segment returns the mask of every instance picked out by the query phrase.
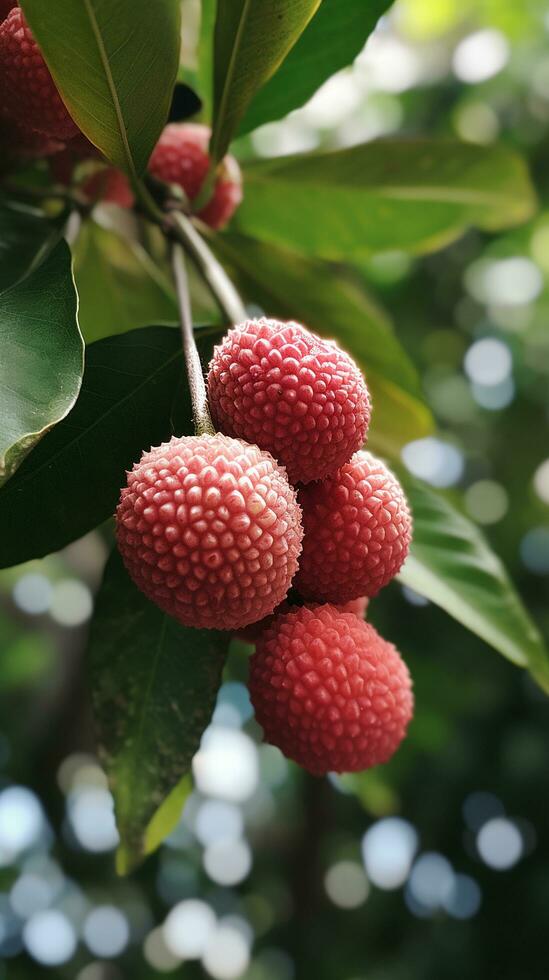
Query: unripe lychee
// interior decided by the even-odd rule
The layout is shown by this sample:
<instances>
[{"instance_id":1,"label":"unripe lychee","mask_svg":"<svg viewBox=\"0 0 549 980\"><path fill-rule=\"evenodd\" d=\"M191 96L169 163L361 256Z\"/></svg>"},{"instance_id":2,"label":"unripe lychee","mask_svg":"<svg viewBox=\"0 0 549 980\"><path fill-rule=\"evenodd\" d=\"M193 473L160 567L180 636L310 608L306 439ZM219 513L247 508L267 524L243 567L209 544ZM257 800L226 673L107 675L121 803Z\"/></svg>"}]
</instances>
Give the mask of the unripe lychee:
<instances>
[{"instance_id":1,"label":"unripe lychee","mask_svg":"<svg viewBox=\"0 0 549 980\"><path fill-rule=\"evenodd\" d=\"M8 118L29 129L58 140L68 140L78 132L78 127L69 114L61 98L38 46L20 8L16 6L0 25L0 111Z\"/></svg>"},{"instance_id":2,"label":"unripe lychee","mask_svg":"<svg viewBox=\"0 0 549 980\"><path fill-rule=\"evenodd\" d=\"M118 545L129 574L140 589L163 610L189 627L235 630L268 615L284 599L295 573L302 540L301 515L294 490L290 487L284 471L268 453L238 440L218 434L177 438L145 453L128 474L127 485L122 491L116 515Z\"/></svg>"},{"instance_id":3,"label":"unripe lychee","mask_svg":"<svg viewBox=\"0 0 549 980\"><path fill-rule=\"evenodd\" d=\"M163 182L180 186L184 191L191 204L200 192L210 168L210 158L208 149L211 130L207 126L194 123L171 123L166 126L150 158L149 170L152 175ZM218 166L215 181L210 199L196 211L197 216L214 229L219 229L227 223L242 200L242 174L234 156L226 155Z\"/></svg>"},{"instance_id":4,"label":"unripe lychee","mask_svg":"<svg viewBox=\"0 0 549 980\"><path fill-rule=\"evenodd\" d=\"M330 605L313 608L302 607L277 617L259 640L249 666L249 689L257 720L263 728L265 739L313 774L320 775L330 772L355 772L388 761L402 741L413 712L413 699L409 672L395 647L381 637L371 625Z\"/></svg>"},{"instance_id":5,"label":"unripe lychee","mask_svg":"<svg viewBox=\"0 0 549 980\"><path fill-rule=\"evenodd\" d=\"M256 644L262 632L272 624L274 617L294 610L296 606L285 600L275 609L273 614L255 623L249 625L240 630L235 633L235 638L250 644ZM340 612L346 612L357 616L361 619L365 618L366 613L369 601L368 597L361 597L335 607ZM316 608L315 604L308 603L308 608Z\"/></svg>"},{"instance_id":6,"label":"unripe lychee","mask_svg":"<svg viewBox=\"0 0 549 980\"><path fill-rule=\"evenodd\" d=\"M224 432L253 442L272 453L287 469L290 481L307 483L324 477L349 460L354 452L364 444L371 413L370 399L364 379L352 359L334 343L320 338L297 323L262 318L246 321L230 330L220 345L215 348L208 375L208 387L211 411L217 424Z\"/></svg>"},{"instance_id":7,"label":"unripe lychee","mask_svg":"<svg viewBox=\"0 0 549 980\"><path fill-rule=\"evenodd\" d=\"M322 481L300 489L298 498L303 510L304 539L298 574L294 584L304 598L325 602L341 603L362 595L373 597L398 573L408 553L412 531L410 511L401 485L384 463L367 452L359 452L335 474Z\"/></svg>"}]
</instances>

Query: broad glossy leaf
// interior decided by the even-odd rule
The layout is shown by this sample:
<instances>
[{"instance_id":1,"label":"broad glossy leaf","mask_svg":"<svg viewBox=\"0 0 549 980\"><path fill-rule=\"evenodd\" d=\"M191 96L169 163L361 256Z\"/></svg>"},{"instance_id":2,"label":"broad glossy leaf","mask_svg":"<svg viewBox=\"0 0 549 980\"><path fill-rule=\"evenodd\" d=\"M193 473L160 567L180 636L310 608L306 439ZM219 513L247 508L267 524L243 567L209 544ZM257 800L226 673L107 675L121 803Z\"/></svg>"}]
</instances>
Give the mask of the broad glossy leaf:
<instances>
[{"instance_id":1,"label":"broad glossy leaf","mask_svg":"<svg viewBox=\"0 0 549 980\"><path fill-rule=\"evenodd\" d=\"M360 52L378 20L391 4L392 0L323 0L318 10L276 73L256 95L249 106L239 129L239 136L267 122L280 118L307 101L330 76L350 64Z\"/></svg>"},{"instance_id":2,"label":"broad glossy leaf","mask_svg":"<svg viewBox=\"0 0 549 980\"><path fill-rule=\"evenodd\" d=\"M335 152L262 161L245 168L245 195L232 223L236 229L265 240L288 245L311 254L337 259L397 249L419 252L440 248L473 224L492 231L526 220L532 213L536 202L524 161L505 146L481 147L454 141L406 140L401 138L377 141Z\"/></svg>"},{"instance_id":3,"label":"broad glossy leaf","mask_svg":"<svg viewBox=\"0 0 549 980\"><path fill-rule=\"evenodd\" d=\"M337 339L345 349L355 357L365 374L372 395L374 410L369 439L371 448L394 456L405 443L433 431L433 422L428 409L422 401L418 379L414 368L395 336L385 314L366 291L358 279L345 269L240 235L229 233L213 239L213 244L220 258L239 279L242 289L251 301L262 306L267 314L301 321L322 335Z\"/></svg>"},{"instance_id":4,"label":"broad glossy leaf","mask_svg":"<svg viewBox=\"0 0 549 980\"><path fill-rule=\"evenodd\" d=\"M77 320L77 299L72 277L70 252L66 244L61 241L46 259L25 277L0 294L0 485L10 478L36 443L54 426L67 415L77 399L83 372L84 347Z\"/></svg>"},{"instance_id":5,"label":"broad glossy leaf","mask_svg":"<svg viewBox=\"0 0 549 980\"><path fill-rule=\"evenodd\" d=\"M171 284L140 244L103 227L90 220L83 225L74 248L74 272L79 298L79 320L84 337L88 343L160 320L177 321L177 306Z\"/></svg>"},{"instance_id":6,"label":"broad glossy leaf","mask_svg":"<svg viewBox=\"0 0 549 980\"><path fill-rule=\"evenodd\" d=\"M399 576L401 581L439 606L515 664L528 669L543 689L549 694L549 655L541 636L515 590L500 560L494 553L477 527L458 511L444 495L413 479L401 470L400 475L411 504L414 520L414 538L410 554Z\"/></svg>"},{"instance_id":7,"label":"broad glossy leaf","mask_svg":"<svg viewBox=\"0 0 549 980\"><path fill-rule=\"evenodd\" d=\"M9 202L0 198L0 290L6 289L21 279L43 260L60 239L62 231L60 224L46 219L43 213L15 202Z\"/></svg>"},{"instance_id":8,"label":"broad glossy leaf","mask_svg":"<svg viewBox=\"0 0 549 980\"><path fill-rule=\"evenodd\" d=\"M79 127L107 158L133 178L142 173L168 115L178 65L180 42L180 4L171 0L79 0L56 0L53 4L40 0L22 0L21 5L64 101Z\"/></svg>"},{"instance_id":9,"label":"broad glossy leaf","mask_svg":"<svg viewBox=\"0 0 549 980\"><path fill-rule=\"evenodd\" d=\"M114 798L117 826L121 840L117 863L120 873L129 872L159 840L158 817L151 834L149 825L168 795L176 788L176 803L182 799L180 780L189 771L191 761L212 713L231 634L185 628L148 601L129 579L116 549L107 565L90 634L90 663L92 679L92 696L100 757L107 773ZM165 827L169 833L170 818Z\"/></svg>"},{"instance_id":10,"label":"broad glossy leaf","mask_svg":"<svg viewBox=\"0 0 549 980\"><path fill-rule=\"evenodd\" d=\"M215 30L214 83L214 120L211 149L215 162L222 158L253 95L277 70L318 8L321 0L218 0Z\"/></svg>"},{"instance_id":11,"label":"broad glossy leaf","mask_svg":"<svg viewBox=\"0 0 549 980\"><path fill-rule=\"evenodd\" d=\"M187 385L184 381L179 331L169 327L146 327L99 341L88 348L81 392L72 413L48 434L27 458L16 474L0 491L0 567L5 567L57 551L110 517L114 511L126 473L145 449L169 439L174 431L183 434L192 432L191 412ZM204 338L202 349L203 359L207 363L213 339Z\"/></svg>"}]
</instances>

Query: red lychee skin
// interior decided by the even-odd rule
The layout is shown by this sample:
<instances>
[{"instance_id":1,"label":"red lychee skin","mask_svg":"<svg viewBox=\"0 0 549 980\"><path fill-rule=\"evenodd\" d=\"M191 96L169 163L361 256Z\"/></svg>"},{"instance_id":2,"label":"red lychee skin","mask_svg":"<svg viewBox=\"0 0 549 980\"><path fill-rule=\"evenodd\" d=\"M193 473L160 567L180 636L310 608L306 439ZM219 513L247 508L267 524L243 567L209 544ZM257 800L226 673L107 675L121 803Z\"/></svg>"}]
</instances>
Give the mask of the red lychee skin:
<instances>
[{"instance_id":1,"label":"red lychee skin","mask_svg":"<svg viewBox=\"0 0 549 980\"><path fill-rule=\"evenodd\" d=\"M413 699L409 672L395 647L381 637L373 627L352 614L340 612L330 604L312 609L302 607L277 617L261 637L249 665L249 689L257 720L263 728L265 740L279 747L285 756L297 762L315 776L329 772L356 772L387 762L401 743L413 713Z\"/></svg>"},{"instance_id":2,"label":"red lychee skin","mask_svg":"<svg viewBox=\"0 0 549 980\"><path fill-rule=\"evenodd\" d=\"M149 170L152 175L163 182L181 186L191 204L199 193L209 170L210 160L208 149L211 130L206 126L194 123L173 123L166 126L150 158ZM240 168L234 157L227 155L220 163L211 198L196 214L213 229L218 229L227 224L242 199L242 180Z\"/></svg>"},{"instance_id":3,"label":"red lychee skin","mask_svg":"<svg viewBox=\"0 0 549 980\"><path fill-rule=\"evenodd\" d=\"M284 471L269 454L243 442L219 434L177 438L145 453L129 474L116 514L118 546L129 574L140 589L162 609L188 627L236 630L269 614L284 599L296 570L302 536L301 516L294 489L290 487Z\"/></svg>"},{"instance_id":4,"label":"red lychee skin","mask_svg":"<svg viewBox=\"0 0 549 980\"><path fill-rule=\"evenodd\" d=\"M271 625L276 616L292 611L296 607L291 605L288 601L283 601L275 610L273 614L256 623L251 624L235 633L235 637L244 642L254 645L256 644L262 632ZM357 616L361 619L365 618L366 613L369 602L368 598L364 596L336 606L339 612L346 612ZM316 604L309 604L308 608L316 608Z\"/></svg>"},{"instance_id":5,"label":"red lychee skin","mask_svg":"<svg viewBox=\"0 0 549 980\"><path fill-rule=\"evenodd\" d=\"M364 595L373 597L398 573L408 553L412 532L411 514L402 488L396 478L381 460L366 452L359 452L332 477L300 489L298 497L303 513L304 539L299 571L294 584L304 598L324 602L342 603Z\"/></svg>"},{"instance_id":6,"label":"red lychee skin","mask_svg":"<svg viewBox=\"0 0 549 980\"><path fill-rule=\"evenodd\" d=\"M38 46L27 24L22 11L16 6L0 25L0 111L8 118L30 130L38 132L57 140L68 140L78 132L78 128L64 105Z\"/></svg>"},{"instance_id":7,"label":"red lychee skin","mask_svg":"<svg viewBox=\"0 0 549 980\"><path fill-rule=\"evenodd\" d=\"M123 172L113 167L106 167L96 172L82 182L82 192L92 201L99 201L114 204L125 209L132 208L135 201L128 179Z\"/></svg>"},{"instance_id":8,"label":"red lychee skin","mask_svg":"<svg viewBox=\"0 0 549 980\"><path fill-rule=\"evenodd\" d=\"M0 118L0 171L9 170L19 163L49 157L63 150L64 144L41 134L25 129L10 121Z\"/></svg>"},{"instance_id":9,"label":"red lychee skin","mask_svg":"<svg viewBox=\"0 0 549 980\"><path fill-rule=\"evenodd\" d=\"M325 477L351 458L352 454L364 444L371 413L369 393L361 373L350 357L334 343L320 338L297 323L262 318L246 321L230 330L220 345L216 347L209 367L208 386L211 411L219 428L228 434L246 439L271 452L287 469L290 481L305 483Z\"/></svg>"}]
</instances>

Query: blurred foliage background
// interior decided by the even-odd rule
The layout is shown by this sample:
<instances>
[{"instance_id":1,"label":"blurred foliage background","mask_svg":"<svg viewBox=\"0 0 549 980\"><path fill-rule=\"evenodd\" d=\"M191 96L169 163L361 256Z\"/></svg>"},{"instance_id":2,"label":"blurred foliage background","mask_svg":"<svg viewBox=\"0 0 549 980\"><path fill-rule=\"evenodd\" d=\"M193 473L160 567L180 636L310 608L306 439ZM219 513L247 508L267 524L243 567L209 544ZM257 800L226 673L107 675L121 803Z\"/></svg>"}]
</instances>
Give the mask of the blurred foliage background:
<instances>
[{"instance_id":1,"label":"blurred foliage background","mask_svg":"<svg viewBox=\"0 0 549 980\"><path fill-rule=\"evenodd\" d=\"M216 711L194 764L194 786L175 834L130 880L114 876L116 838L111 799L92 750L90 711L84 691L86 632L110 539L107 527L49 558L0 573L0 977L111 980L161 976L256 980L384 980L482 978L536 980L547 977L545 926L549 895L549 829L547 822L549 727L546 700L530 679L424 600L395 583L370 605L369 617L405 654L414 678L417 708L410 736L388 767L357 776L314 781L261 742L244 686L248 648L235 642ZM303 108L242 138L235 148L242 159L345 146L390 134L448 134L474 144L508 143L528 157L539 196L540 209L531 222L499 237L472 232L432 256L412 259L401 253L375 255L357 270L421 372L424 391L439 424L439 435L407 444L402 456L410 471L437 487L451 487L503 557L537 622L549 637L549 166L549 6L542 0L399 0L351 67L335 75ZM113 304L118 280L146 273L147 260L137 245L132 260L110 252ZM163 282L154 280L155 315L173 316L173 302ZM89 275L91 251L104 256L103 229L81 240ZM117 313L132 320L152 315L142 307Z\"/></svg>"}]
</instances>

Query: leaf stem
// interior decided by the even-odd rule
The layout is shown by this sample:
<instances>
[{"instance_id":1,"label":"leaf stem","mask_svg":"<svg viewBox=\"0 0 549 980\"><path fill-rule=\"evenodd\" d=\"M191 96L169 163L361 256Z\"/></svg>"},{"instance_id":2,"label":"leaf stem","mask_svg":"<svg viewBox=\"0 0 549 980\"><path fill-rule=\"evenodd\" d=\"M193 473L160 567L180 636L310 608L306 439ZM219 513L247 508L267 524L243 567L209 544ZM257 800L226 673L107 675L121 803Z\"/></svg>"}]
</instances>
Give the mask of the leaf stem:
<instances>
[{"instance_id":1,"label":"leaf stem","mask_svg":"<svg viewBox=\"0 0 549 980\"><path fill-rule=\"evenodd\" d=\"M187 275L185 265L185 255L182 245L178 242L174 242L171 249L173 270L179 306L183 348L191 398L195 431L196 435L214 435L215 431L209 411L206 386L201 363L194 336Z\"/></svg>"}]
</instances>

